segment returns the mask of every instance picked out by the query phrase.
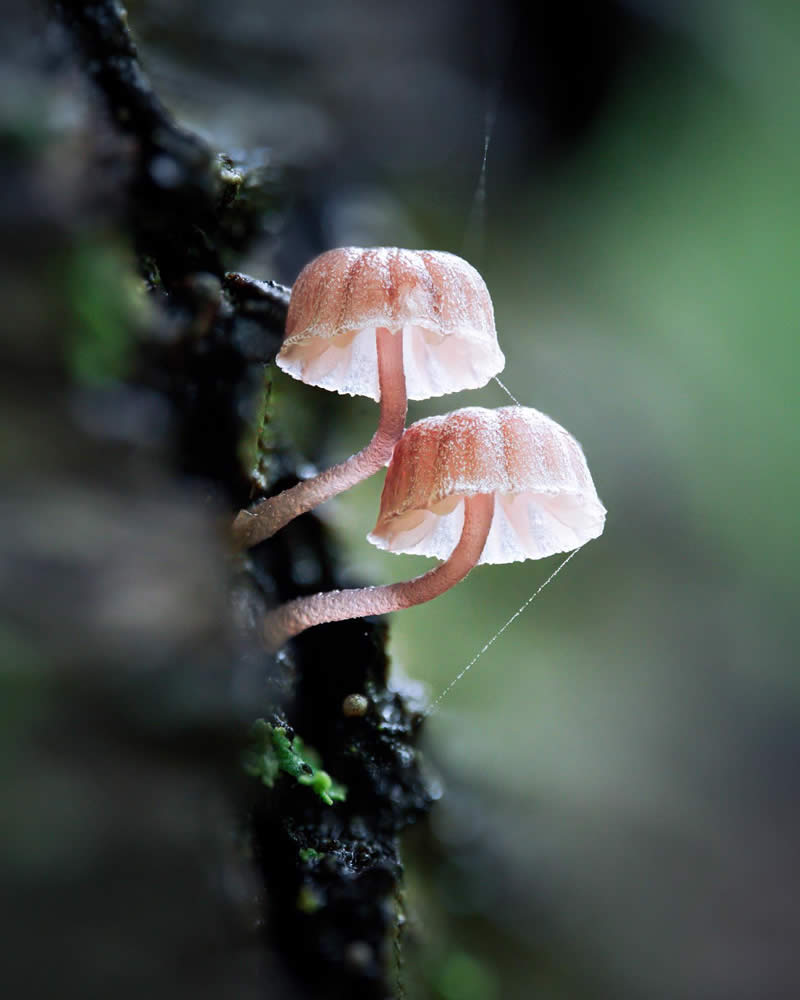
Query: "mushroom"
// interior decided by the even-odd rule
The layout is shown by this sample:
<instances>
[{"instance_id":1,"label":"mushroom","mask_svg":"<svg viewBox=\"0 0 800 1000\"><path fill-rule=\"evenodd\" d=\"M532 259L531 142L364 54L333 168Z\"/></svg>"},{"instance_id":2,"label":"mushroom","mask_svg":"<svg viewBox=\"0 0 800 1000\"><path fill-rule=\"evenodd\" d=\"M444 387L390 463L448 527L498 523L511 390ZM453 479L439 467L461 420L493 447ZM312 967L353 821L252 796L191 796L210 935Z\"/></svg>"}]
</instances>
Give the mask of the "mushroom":
<instances>
[{"instance_id":1,"label":"mushroom","mask_svg":"<svg viewBox=\"0 0 800 1000\"><path fill-rule=\"evenodd\" d=\"M312 625L398 610L433 599L460 581L479 563L503 563L541 558L580 547L603 532L606 511L599 500L580 444L560 425L536 409L514 406L491 410L476 406L421 420L408 428L396 446L386 475L376 527L367 537L374 544L389 551L430 555L446 560L434 569L409 581L383 586L322 593L288 602L267 614L263 638L271 651Z\"/></svg>"},{"instance_id":2,"label":"mushroom","mask_svg":"<svg viewBox=\"0 0 800 1000\"><path fill-rule=\"evenodd\" d=\"M278 366L302 382L350 395L363 395L381 401L379 425L370 443L353 457L237 515L233 527L234 541L247 548L271 536L289 521L379 471L387 462L405 426L407 399L423 399L484 385L505 366L497 341L491 300L480 274L464 260L449 253L388 248L349 248L328 251L306 265L292 288L284 341L276 359Z\"/></svg>"}]
</instances>

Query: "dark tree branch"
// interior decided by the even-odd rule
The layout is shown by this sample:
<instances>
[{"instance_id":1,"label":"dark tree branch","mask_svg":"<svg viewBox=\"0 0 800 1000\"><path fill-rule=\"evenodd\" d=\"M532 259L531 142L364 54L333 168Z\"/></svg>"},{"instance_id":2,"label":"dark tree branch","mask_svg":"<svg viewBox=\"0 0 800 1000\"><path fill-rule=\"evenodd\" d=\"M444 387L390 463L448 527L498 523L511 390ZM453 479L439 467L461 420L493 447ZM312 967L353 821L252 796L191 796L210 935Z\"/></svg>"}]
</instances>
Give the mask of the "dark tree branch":
<instances>
[{"instance_id":1,"label":"dark tree branch","mask_svg":"<svg viewBox=\"0 0 800 1000\"><path fill-rule=\"evenodd\" d=\"M274 180L255 170L248 173L237 169L229 156L219 154L191 132L178 124L154 91L139 62L137 48L129 32L125 9L115 0L82 3L77 0L57 0L53 8L75 42L86 71L102 97L109 116L121 133L136 140L135 164L130 184L130 222L136 246L149 278L174 290L191 271L208 271L221 278L230 259L245 248L260 229L264 212L275 204Z\"/></svg>"},{"instance_id":2,"label":"dark tree branch","mask_svg":"<svg viewBox=\"0 0 800 1000\"><path fill-rule=\"evenodd\" d=\"M242 314L255 319L269 326L275 326L282 330L285 324L291 289L273 280L262 281L239 272L226 272L224 280L224 287Z\"/></svg>"},{"instance_id":3,"label":"dark tree branch","mask_svg":"<svg viewBox=\"0 0 800 1000\"><path fill-rule=\"evenodd\" d=\"M260 643L260 622L267 604L342 585L324 528L314 516L306 514L240 559L238 576L231 583L231 601L240 637L215 666L252 680L254 717L262 714L285 733L297 734L319 752L324 769L348 788L347 799L332 806L284 774L270 788L242 774L241 811L248 811L264 917L264 949L292 970L305 995L334 1000L383 1000L392 993L392 937L400 926L394 909L402 884L399 833L427 812L433 796L413 746L421 716L403 695L387 686L386 626L376 621L345 622L312 630L277 658L268 657ZM266 456L264 484L278 490L296 481L296 471L270 440L263 444L252 401L266 392L263 365L274 357L285 323L289 289L230 270L240 252L261 230L264 214L281 203L273 183L235 170L233 163L176 122L155 93L140 65L121 5L111 0L84 3L62 0L53 6L73 41L115 127L133 142L133 157L125 191L123 230L133 242L158 309L152 329L141 338L130 382L157 392L167 404L173 446L171 474L176 481L202 481L235 509L246 504L254 487L242 445L252 446L251 459ZM345 698L355 693L365 701L366 711L356 717L342 710ZM268 440L270 412L261 413Z\"/></svg>"},{"instance_id":4,"label":"dark tree branch","mask_svg":"<svg viewBox=\"0 0 800 1000\"><path fill-rule=\"evenodd\" d=\"M73 35L81 51L87 72L105 98L109 112L121 130L137 136L150 135L160 129L162 141L172 140L188 149L193 149L196 160L208 164L212 158L212 151L202 140L178 126L156 94L139 64L137 49L128 29L126 10L117 0L98 0L86 3L75 0L56 0L54 9Z\"/></svg>"}]
</instances>

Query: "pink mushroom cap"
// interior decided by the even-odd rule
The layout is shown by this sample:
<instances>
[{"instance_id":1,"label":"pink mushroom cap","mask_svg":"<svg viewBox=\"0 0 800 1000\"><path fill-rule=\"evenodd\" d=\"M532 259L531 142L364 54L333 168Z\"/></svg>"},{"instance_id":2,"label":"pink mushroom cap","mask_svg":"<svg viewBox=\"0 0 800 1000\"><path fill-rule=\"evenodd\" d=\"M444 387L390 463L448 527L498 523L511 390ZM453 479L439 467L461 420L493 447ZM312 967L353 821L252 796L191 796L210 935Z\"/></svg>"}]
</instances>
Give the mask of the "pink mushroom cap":
<instances>
[{"instance_id":1,"label":"pink mushroom cap","mask_svg":"<svg viewBox=\"0 0 800 1000\"><path fill-rule=\"evenodd\" d=\"M444 252L390 248L348 248L332 249L313 260L302 270L292 289L284 341L276 359L278 366L294 377L309 384L346 394L380 399L377 364L376 329L382 327L403 337L403 358L408 399L423 399L484 385L504 367L505 360L497 342L492 303L483 279L469 263L454 255Z\"/></svg>"},{"instance_id":2,"label":"pink mushroom cap","mask_svg":"<svg viewBox=\"0 0 800 1000\"><path fill-rule=\"evenodd\" d=\"M492 410L474 406L411 424L395 447L383 489L377 525L367 539L380 548L396 552L447 558L458 543L464 520L464 497L493 493L495 500L492 524L479 563L504 563L540 558L577 548L603 532L606 511L597 495L581 446L566 430L543 413L528 407L511 406Z\"/></svg>"}]
</instances>

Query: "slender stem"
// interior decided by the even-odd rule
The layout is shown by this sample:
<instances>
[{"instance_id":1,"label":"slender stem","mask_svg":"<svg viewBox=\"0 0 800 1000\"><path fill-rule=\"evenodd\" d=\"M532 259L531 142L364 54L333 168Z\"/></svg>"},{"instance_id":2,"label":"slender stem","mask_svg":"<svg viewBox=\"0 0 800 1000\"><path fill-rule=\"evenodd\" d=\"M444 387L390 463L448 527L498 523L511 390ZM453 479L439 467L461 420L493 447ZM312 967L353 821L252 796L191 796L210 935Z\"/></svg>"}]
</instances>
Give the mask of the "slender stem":
<instances>
[{"instance_id":1,"label":"slender stem","mask_svg":"<svg viewBox=\"0 0 800 1000\"><path fill-rule=\"evenodd\" d=\"M234 520L232 531L235 544L242 548L250 547L270 537L294 518L378 472L389 461L394 447L405 427L407 400L403 362L403 337L400 331L394 334L385 328L378 328L376 335L377 356L380 391L380 415L378 427L369 444L358 453L318 475L256 505L252 510L241 510Z\"/></svg>"},{"instance_id":2,"label":"slender stem","mask_svg":"<svg viewBox=\"0 0 800 1000\"><path fill-rule=\"evenodd\" d=\"M465 518L460 540L448 559L432 570L411 580L383 586L321 593L289 602L266 614L263 631L265 643L269 651L275 651L290 638L312 626L324 623L395 611L432 600L462 580L476 564L484 548L491 524L494 510L494 496L487 493L465 498Z\"/></svg>"}]
</instances>

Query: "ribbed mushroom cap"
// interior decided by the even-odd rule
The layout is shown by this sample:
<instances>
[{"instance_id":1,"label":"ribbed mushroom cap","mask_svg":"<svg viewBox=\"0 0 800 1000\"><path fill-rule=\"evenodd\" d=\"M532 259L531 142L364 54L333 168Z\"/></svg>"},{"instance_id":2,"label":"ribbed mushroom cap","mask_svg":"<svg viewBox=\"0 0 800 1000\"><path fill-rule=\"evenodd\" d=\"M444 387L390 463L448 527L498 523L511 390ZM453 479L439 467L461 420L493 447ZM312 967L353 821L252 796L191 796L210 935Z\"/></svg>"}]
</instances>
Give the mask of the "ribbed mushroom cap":
<instances>
[{"instance_id":1,"label":"ribbed mushroom cap","mask_svg":"<svg viewBox=\"0 0 800 1000\"><path fill-rule=\"evenodd\" d=\"M408 428L396 446L386 476L377 524L368 538L376 546L395 552L423 554L445 559L450 555L460 538L464 517L464 497L483 493L495 495L494 519L479 563L504 563L539 558L573 549L602 534L606 511L598 497L580 444L563 428L538 410L517 405L494 410L472 407L418 421Z\"/></svg>"},{"instance_id":2,"label":"ribbed mushroom cap","mask_svg":"<svg viewBox=\"0 0 800 1000\"><path fill-rule=\"evenodd\" d=\"M279 367L303 382L342 393L379 399L376 342L376 328L383 327L403 337L404 368L408 398L423 399L481 386L503 369L505 359L498 346L490 295L479 273L463 259L448 253L390 248L349 248L330 250L309 263L299 275L292 289L284 341L276 359Z\"/></svg>"}]
</instances>

